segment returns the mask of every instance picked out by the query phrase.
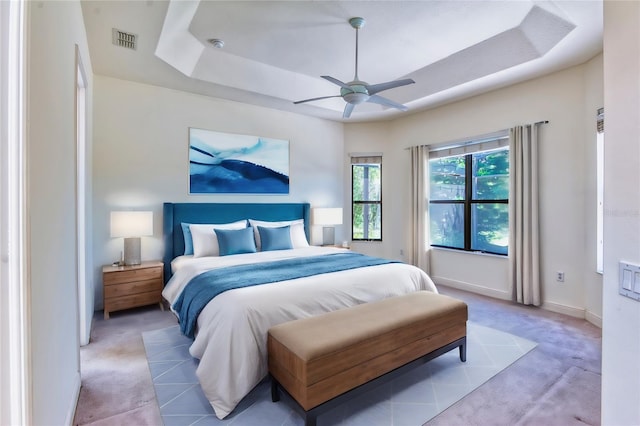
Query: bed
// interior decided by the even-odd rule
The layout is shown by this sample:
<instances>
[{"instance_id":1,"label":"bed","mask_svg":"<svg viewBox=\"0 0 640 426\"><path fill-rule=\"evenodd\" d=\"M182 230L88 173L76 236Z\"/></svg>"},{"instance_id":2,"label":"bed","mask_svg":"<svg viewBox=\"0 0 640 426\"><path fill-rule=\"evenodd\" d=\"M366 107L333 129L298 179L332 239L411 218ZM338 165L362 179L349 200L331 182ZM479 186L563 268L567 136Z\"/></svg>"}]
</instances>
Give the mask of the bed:
<instances>
[{"instance_id":1,"label":"bed","mask_svg":"<svg viewBox=\"0 0 640 426\"><path fill-rule=\"evenodd\" d=\"M200 360L196 372L204 393L219 419L224 419L236 406L267 374L267 332L273 325L420 290L438 292L433 282L422 270L410 265L362 256L346 249L308 245L310 205L306 203L165 203L163 221L165 252L164 258L166 283L163 295L179 318L183 332L188 335L190 329L195 337L189 350L191 355ZM194 305L183 300L190 291L201 291L198 282L211 278L224 281L224 277L241 285L216 294L188 319L184 316L185 308ZM205 230L213 224L227 224L230 228L215 231L219 242L218 252L202 250L202 237L199 233L201 224L207 224ZM228 251L228 239L250 234L255 238L257 252ZM286 228L291 238L291 248L273 246L272 235L282 235ZM314 275L315 262L332 264L333 269ZM286 263L294 275L287 275L269 268L279 267ZM265 282L246 284L253 280L252 272L268 277ZM237 227L242 221L254 225L249 231ZM187 241L185 224L193 233L193 241ZM185 255L185 248L193 250L193 254ZM276 276L282 281L269 280Z\"/></svg>"}]
</instances>

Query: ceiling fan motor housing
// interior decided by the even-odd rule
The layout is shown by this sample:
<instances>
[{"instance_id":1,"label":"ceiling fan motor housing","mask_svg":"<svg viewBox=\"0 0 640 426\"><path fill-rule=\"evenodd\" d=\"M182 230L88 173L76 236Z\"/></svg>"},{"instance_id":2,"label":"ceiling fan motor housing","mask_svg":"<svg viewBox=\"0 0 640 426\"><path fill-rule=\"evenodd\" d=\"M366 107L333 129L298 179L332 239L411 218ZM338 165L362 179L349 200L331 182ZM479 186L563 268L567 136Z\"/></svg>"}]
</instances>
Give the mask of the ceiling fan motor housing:
<instances>
[{"instance_id":1,"label":"ceiling fan motor housing","mask_svg":"<svg viewBox=\"0 0 640 426\"><path fill-rule=\"evenodd\" d=\"M365 18L359 17L353 17L349 19L349 21L350 25L355 29L360 29L364 27L366 22Z\"/></svg>"},{"instance_id":2,"label":"ceiling fan motor housing","mask_svg":"<svg viewBox=\"0 0 640 426\"><path fill-rule=\"evenodd\" d=\"M341 90L341 95L346 102L356 105L366 102L370 98L368 91L366 87L368 83L360 81L354 81L347 83L351 90L343 87Z\"/></svg>"}]
</instances>

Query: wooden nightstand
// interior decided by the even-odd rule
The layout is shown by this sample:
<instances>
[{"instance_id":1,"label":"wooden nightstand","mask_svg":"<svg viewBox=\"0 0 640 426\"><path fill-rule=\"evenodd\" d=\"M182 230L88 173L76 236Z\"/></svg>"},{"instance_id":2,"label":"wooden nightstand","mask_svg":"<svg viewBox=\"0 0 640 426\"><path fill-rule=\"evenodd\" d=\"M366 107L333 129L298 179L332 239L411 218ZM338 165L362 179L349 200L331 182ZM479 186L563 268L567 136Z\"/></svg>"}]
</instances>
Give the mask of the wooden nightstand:
<instances>
[{"instance_id":1,"label":"wooden nightstand","mask_svg":"<svg viewBox=\"0 0 640 426\"><path fill-rule=\"evenodd\" d=\"M109 312L157 303L163 311L165 309L162 303L163 277L163 263L158 261L151 261L133 266L103 266L103 275L104 318L109 320Z\"/></svg>"}]
</instances>

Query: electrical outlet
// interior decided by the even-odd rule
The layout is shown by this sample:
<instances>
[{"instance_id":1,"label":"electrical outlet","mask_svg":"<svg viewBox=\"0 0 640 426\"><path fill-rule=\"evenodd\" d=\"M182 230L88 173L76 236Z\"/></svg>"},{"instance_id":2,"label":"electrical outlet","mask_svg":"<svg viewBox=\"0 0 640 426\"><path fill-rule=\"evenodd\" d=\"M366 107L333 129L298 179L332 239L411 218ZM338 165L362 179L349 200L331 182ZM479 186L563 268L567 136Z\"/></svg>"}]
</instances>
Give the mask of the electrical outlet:
<instances>
[{"instance_id":1,"label":"electrical outlet","mask_svg":"<svg viewBox=\"0 0 640 426\"><path fill-rule=\"evenodd\" d=\"M403 256L404 254L404 250L402 249L400 249L400 255Z\"/></svg>"},{"instance_id":2,"label":"electrical outlet","mask_svg":"<svg viewBox=\"0 0 640 426\"><path fill-rule=\"evenodd\" d=\"M564 282L565 276L563 271L558 271L556 274L556 281L560 282Z\"/></svg>"}]
</instances>

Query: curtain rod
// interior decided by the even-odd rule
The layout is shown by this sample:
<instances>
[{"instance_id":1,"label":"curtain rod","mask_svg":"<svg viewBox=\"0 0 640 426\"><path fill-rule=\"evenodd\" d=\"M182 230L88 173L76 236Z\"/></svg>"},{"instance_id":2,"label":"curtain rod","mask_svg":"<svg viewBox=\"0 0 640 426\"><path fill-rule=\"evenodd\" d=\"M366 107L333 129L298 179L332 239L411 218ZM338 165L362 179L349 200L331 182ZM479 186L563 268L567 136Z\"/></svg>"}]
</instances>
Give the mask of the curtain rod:
<instances>
[{"instance_id":1,"label":"curtain rod","mask_svg":"<svg viewBox=\"0 0 640 426\"><path fill-rule=\"evenodd\" d=\"M547 120L544 120L533 123L533 125L549 124L548 123L550 122ZM511 129L504 129L497 132L493 132L496 133L507 131ZM432 146L428 144L423 144L421 145L415 145L418 146ZM406 147L405 150L407 150L411 149L411 147ZM439 143L435 145L440 145ZM443 143L446 144L446 142Z\"/></svg>"}]
</instances>

